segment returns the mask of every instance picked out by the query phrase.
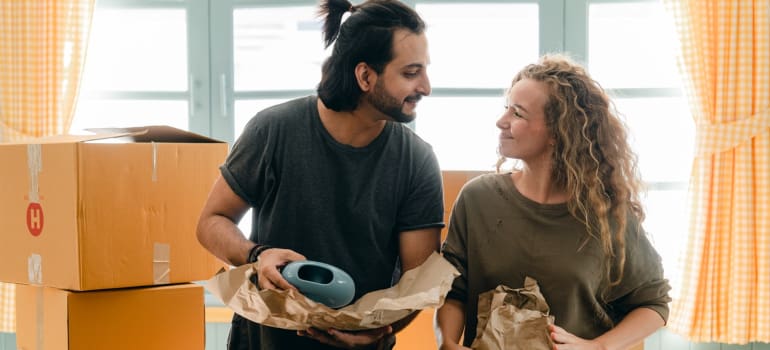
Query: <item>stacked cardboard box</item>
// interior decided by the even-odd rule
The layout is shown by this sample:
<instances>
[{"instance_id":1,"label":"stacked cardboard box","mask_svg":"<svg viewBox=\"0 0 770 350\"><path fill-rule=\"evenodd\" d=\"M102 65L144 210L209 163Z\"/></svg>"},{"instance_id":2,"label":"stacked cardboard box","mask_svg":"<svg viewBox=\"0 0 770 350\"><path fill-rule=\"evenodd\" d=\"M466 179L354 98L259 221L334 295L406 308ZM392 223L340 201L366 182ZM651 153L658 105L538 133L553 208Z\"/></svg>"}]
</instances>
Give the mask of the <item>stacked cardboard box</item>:
<instances>
[{"instance_id":1,"label":"stacked cardboard box","mask_svg":"<svg viewBox=\"0 0 770 350\"><path fill-rule=\"evenodd\" d=\"M195 284L177 284L154 287L127 288L92 291L70 291L47 287L18 284L17 289L17 349L205 349L205 327L202 286Z\"/></svg>"},{"instance_id":2,"label":"stacked cardboard box","mask_svg":"<svg viewBox=\"0 0 770 350\"><path fill-rule=\"evenodd\" d=\"M208 279L224 265L199 245L195 236L197 218L227 152L228 144L164 125L117 130L102 130L94 135L69 135L38 139L27 143L0 144L0 190L1 256L0 281L17 283L17 340L19 348L40 349L91 349L100 347L143 349L166 348L204 349L204 299L202 287L188 282ZM81 339L97 340L100 345L95 347Z\"/></svg>"}]
</instances>

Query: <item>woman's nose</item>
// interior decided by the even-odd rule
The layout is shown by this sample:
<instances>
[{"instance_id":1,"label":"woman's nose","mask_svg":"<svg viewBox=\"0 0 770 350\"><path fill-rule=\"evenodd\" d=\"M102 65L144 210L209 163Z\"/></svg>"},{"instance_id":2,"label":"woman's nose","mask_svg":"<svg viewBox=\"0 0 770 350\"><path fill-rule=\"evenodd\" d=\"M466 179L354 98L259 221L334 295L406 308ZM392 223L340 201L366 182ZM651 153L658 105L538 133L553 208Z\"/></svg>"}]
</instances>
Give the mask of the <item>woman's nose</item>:
<instances>
[{"instance_id":1,"label":"woman's nose","mask_svg":"<svg viewBox=\"0 0 770 350\"><path fill-rule=\"evenodd\" d=\"M500 129L508 129L510 125L507 118L506 117L504 113L496 122L496 126Z\"/></svg>"}]
</instances>

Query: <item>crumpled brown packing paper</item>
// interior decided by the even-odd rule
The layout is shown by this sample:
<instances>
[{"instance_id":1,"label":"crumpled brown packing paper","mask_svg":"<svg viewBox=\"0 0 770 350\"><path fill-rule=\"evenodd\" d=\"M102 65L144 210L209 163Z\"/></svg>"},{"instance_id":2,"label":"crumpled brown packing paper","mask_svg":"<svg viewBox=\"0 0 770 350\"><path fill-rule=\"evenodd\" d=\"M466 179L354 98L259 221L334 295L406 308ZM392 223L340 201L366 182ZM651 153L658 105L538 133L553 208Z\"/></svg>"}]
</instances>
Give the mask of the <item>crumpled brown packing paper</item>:
<instances>
[{"instance_id":1,"label":"crumpled brown packing paper","mask_svg":"<svg viewBox=\"0 0 770 350\"><path fill-rule=\"evenodd\" d=\"M455 277L459 275L458 271L438 253L433 253L422 265L403 274L399 282L391 288L373 291L364 295L352 304L340 309L332 309L291 290L259 290L248 278L256 273L256 263L243 265L217 274L205 284L206 288L232 310L243 317L257 323L268 326L293 330L302 330L312 327L323 329L357 330L377 328L388 325L405 317L414 311L430 307L436 308L442 305Z\"/></svg>"},{"instance_id":2,"label":"crumpled brown packing paper","mask_svg":"<svg viewBox=\"0 0 770 350\"><path fill-rule=\"evenodd\" d=\"M526 276L524 288L514 289L501 285L492 290L479 295L478 312L477 335L470 348L477 350L491 350L495 349L516 350L552 350L554 345L549 333L548 325L553 324L554 320L553 316L549 315L549 307L540 291L536 280Z\"/></svg>"}]
</instances>

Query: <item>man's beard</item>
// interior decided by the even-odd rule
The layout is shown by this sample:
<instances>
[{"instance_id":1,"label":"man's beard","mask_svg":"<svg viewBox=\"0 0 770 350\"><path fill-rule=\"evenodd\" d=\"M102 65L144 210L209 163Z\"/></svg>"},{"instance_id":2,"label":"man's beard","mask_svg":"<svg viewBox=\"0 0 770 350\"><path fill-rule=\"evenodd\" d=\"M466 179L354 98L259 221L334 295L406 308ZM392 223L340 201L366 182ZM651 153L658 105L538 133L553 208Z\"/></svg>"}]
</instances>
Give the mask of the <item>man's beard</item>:
<instances>
[{"instance_id":1,"label":"man's beard","mask_svg":"<svg viewBox=\"0 0 770 350\"><path fill-rule=\"evenodd\" d=\"M377 110L393 119L395 122L406 123L413 121L416 117L416 113L408 114L404 113L403 110L404 103L387 93L382 85L382 80L378 80L371 94L367 95L367 101ZM416 103L421 98L420 94L415 97L410 97L406 99Z\"/></svg>"}]
</instances>

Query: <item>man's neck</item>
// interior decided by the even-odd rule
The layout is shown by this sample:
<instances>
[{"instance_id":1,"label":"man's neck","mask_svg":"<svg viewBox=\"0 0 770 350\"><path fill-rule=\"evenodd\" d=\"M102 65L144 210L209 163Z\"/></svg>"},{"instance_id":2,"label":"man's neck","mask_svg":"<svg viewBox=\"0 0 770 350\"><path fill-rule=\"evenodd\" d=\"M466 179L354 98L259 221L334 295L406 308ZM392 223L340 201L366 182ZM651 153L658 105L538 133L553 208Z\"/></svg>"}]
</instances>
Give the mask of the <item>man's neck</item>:
<instances>
[{"instance_id":1,"label":"man's neck","mask_svg":"<svg viewBox=\"0 0 770 350\"><path fill-rule=\"evenodd\" d=\"M337 142L354 147L364 147L371 143L382 131L386 124L386 120L376 118L377 112L369 110L366 106L360 106L352 111L347 111L339 112L327 108L319 98L317 104L322 124L329 133Z\"/></svg>"}]
</instances>

